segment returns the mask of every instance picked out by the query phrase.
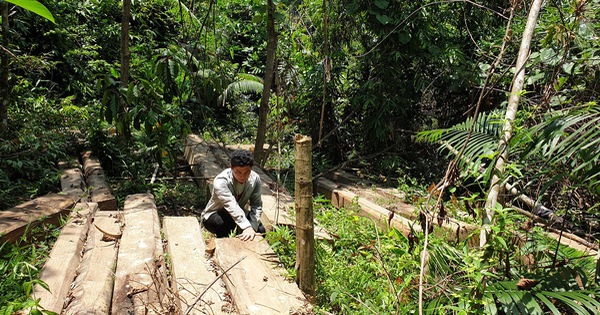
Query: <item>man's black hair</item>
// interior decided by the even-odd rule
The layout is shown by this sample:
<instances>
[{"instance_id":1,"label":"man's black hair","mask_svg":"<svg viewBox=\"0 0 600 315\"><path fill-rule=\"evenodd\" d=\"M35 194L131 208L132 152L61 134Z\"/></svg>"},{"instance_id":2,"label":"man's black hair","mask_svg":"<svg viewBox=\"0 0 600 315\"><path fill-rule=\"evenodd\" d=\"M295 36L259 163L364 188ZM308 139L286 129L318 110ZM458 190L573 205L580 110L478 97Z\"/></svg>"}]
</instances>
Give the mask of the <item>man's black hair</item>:
<instances>
[{"instance_id":1,"label":"man's black hair","mask_svg":"<svg viewBox=\"0 0 600 315\"><path fill-rule=\"evenodd\" d=\"M230 163L232 167L239 166L253 166L254 162L253 156L251 152L247 150L237 150L232 153Z\"/></svg>"}]
</instances>

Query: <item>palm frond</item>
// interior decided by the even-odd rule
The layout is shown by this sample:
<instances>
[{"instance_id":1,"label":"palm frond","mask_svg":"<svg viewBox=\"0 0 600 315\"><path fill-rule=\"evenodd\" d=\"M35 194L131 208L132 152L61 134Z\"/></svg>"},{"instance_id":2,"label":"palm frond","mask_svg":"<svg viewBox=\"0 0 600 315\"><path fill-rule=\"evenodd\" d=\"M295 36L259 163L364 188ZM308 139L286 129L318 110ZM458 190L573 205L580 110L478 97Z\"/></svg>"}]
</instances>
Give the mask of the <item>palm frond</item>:
<instances>
[{"instance_id":1,"label":"palm frond","mask_svg":"<svg viewBox=\"0 0 600 315\"><path fill-rule=\"evenodd\" d=\"M544 188L546 189L558 181L569 178L584 185L594 193L600 194L600 129L600 106L594 102L573 108L549 113L544 121L530 128L518 129L510 140L511 160L520 165L544 165L543 169L532 167L526 175L531 179L524 186L530 186L537 180L544 178ZM483 113L473 126L471 137L459 162L459 166L480 179L488 178L479 170L485 165L486 170L490 171L491 161L495 160L502 127L502 120L499 112ZM457 156L466 140L473 118L469 118L464 122L448 128L424 131L417 133L417 141L436 143L440 145L439 149L451 156Z\"/></svg>"},{"instance_id":2,"label":"palm frond","mask_svg":"<svg viewBox=\"0 0 600 315\"><path fill-rule=\"evenodd\" d=\"M457 314L466 313L505 314L580 314L600 314L600 287L596 275L600 266L597 257L589 257L577 250L566 246L560 246L557 255L558 261L563 261L568 263L554 270L536 269L530 274L517 275L519 278L534 279L538 282L532 287L527 288L517 286L518 280L500 280L483 265L481 270L474 270L466 261L480 261L482 253L467 246L461 249L447 243L436 243L430 247L429 270L432 283L436 283L435 289L430 292L432 297L424 306L424 314ZM536 247L528 250L541 251L545 248L555 248L556 244L554 240L544 239L548 242L535 242ZM545 259L541 255L538 263L545 267L544 261L552 262L552 256ZM478 273L485 274L481 283L476 281L473 275ZM477 295L473 288L482 291Z\"/></svg>"},{"instance_id":3,"label":"palm frond","mask_svg":"<svg viewBox=\"0 0 600 315\"><path fill-rule=\"evenodd\" d=\"M482 113L475 123L473 118L469 117L466 121L445 129L439 129L424 131L417 133L417 141L436 143L440 144L440 151L445 151L450 156L457 156L462 148L467 139L472 124L474 126L469 140L459 161L459 167L469 170L471 174L480 174L479 170L486 162L495 158L499 140L502 129L502 123L501 114L497 111L488 113Z\"/></svg>"},{"instance_id":4,"label":"palm frond","mask_svg":"<svg viewBox=\"0 0 600 315\"><path fill-rule=\"evenodd\" d=\"M550 170L563 169L568 170L562 176L571 178L587 186L592 192L600 193L600 165L597 161L600 157L600 106L594 102L574 108L554 112L549 115L545 121L531 128L527 131L532 141L524 149L521 156L522 160L533 159L543 160ZM536 170L540 176L546 173L540 173Z\"/></svg>"},{"instance_id":5,"label":"palm frond","mask_svg":"<svg viewBox=\"0 0 600 315\"><path fill-rule=\"evenodd\" d=\"M233 96L231 95L241 94L254 93L258 94L262 92L264 86L262 79L256 76L249 74L237 74L238 80L228 85L227 87L219 97L218 102L223 105L225 105L225 102Z\"/></svg>"},{"instance_id":6,"label":"palm frond","mask_svg":"<svg viewBox=\"0 0 600 315\"><path fill-rule=\"evenodd\" d=\"M537 314L542 315L551 313L557 315L566 313L583 314L600 314L600 303L598 300L600 296L600 290L596 289L582 290L543 290L545 282L541 282L535 287L530 290L522 290L517 287L517 281L500 281L488 285L481 301L486 314L511 314L526 315ZM424 309L426 314L438 314L444 310L454 309L458 312L460 310L468 312L473 311L465 300L453 301L448 299L447 295L430 300Z\"/></svg>"}]
</instances>

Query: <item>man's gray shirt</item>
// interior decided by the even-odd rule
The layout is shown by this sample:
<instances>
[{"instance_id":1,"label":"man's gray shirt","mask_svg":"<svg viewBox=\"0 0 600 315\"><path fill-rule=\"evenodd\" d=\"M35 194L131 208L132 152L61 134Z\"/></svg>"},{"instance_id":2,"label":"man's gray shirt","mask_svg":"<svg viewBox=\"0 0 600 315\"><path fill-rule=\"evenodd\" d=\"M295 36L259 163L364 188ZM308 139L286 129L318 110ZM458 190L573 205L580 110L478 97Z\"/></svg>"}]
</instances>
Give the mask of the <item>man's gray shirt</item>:
<instances>
[{"instance_id":1,"label":"man's gray shirt","mask_svg":"<svg viewBox=\"0 0 600 315\"><path fill-rule=\"evenodd\" d=\"M211 197L207 205L202 214L203 220L207 220L211 215L218 211L222 211L227 210L239 228L243 230L251 226L256 231L260 222L262 210L261 187L261 181L259 176L256 172L252 171L248 179L243 185L240 193L236 194L234 186L234 176L231 168L227 168L215 177L213 181L213 189ZM249 201L250 209L248 214L244 207Z\"/></svg>"}]
</instances>

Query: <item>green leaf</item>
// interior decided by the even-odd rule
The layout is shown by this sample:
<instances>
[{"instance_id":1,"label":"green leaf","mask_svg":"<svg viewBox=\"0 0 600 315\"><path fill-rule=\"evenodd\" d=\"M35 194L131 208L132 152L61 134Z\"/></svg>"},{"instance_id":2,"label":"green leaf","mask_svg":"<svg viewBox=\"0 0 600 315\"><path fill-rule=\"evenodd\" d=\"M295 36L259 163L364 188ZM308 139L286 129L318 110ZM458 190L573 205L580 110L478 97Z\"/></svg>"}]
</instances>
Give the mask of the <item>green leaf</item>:
<instances>
[{"instance_id":1,"label":"green leaf","mask_svg":"<svg viewBox=\"0 0 600 315\"><path fill-rule=\"evenodd\" d=\"M404 32L400 32L400 34L398 36L399 41L403 44L407 44L411 39L411 34L408 32L402 31Z\"/></svg>"},{"instance_id":2,"label":"green leaf","mask_svg":"<svg viewBox=\"0 0 600 315\"><path fill-rule=\"evenodd\" d=\"M598 252L598 254L596 258L596 283L597 285L600 284L600 252ZM599 191L600 190L600 186L598 186Z\"/></svg>"},{"instance_id":3,"label":"green leaf","mask_svg":"<svg viewBox=\"0 0 600 315\"><path fill-rule=\"evenodd\" d=\"M29 11L39 15L52 22L52 23L56 23L55 22L54 18L48 9L44 5L37 1L33 0L6 0L6 2L12 3L25 9Z\"/></svg>"},{"instance_id":4,"label":"green leaf","mask_svg":"<svg viewBox=\"0 0 600 315\"><path fill-rule=\"evenodd\" d=\"M539 300L543 302L548 309L555 315L559 315L561 314L560 312L550 300L542 293L536 293L535 295Z\"/></svg>"},{"instance_id":5,"label":"green leaf","mask_svg":"<svg viewBox=\"0 0 600 315\"><path fill-rule=\"evenodd\" d=\"M554 64L557 60L557 55L555 51L551 48L544 48L540 50L540 57L542 62L550 64Z\"/></svg>"},{"instance_id":6,"label":"green leaf","mask_svg":"<svg viewBox=\"0 0 600 315\"><path fill-rule=\"evenodd\" d=\"M374 3L377 7L381 9L385 9L388 8L389 4L389 2L384 0L378 0L374 1Z\"/></svg>"},{"instance_id":7,"label":"green leaf","mask_svg":"<svg viewBox=\"0 0 600 315\"><path fill-rule=\"evenodd\" d=\"M252 17L252 22L255 23L261 23L263 21L264 17L264 15L260 14L255 14L253 18Z\"/></svg>"},{"instance_id":8,"label":"green leaf","mask_svg":"<svg viewBox=\"0 0 600 315\"><path fill-rule=\"evenodd\" d=\"M389 16L385 15L381 15L377 14L376 17L379 22L385 25L392 21L392 20Z\"/></svg>"},{"instance_id":9,"label":"green leaf","mask_svg":"<svg viewBox=\"0 0 600 315\"><path fill-rule=\"evenodd\" d=\"M546 295L552 297L556 298L556 299L561 301L567 306L577 313L578 314L584 315L588 315L590 314L585 308L578 304L577 300L578 296L571 296L572 292L545 292Z\"/></svg>"}]
</instances>

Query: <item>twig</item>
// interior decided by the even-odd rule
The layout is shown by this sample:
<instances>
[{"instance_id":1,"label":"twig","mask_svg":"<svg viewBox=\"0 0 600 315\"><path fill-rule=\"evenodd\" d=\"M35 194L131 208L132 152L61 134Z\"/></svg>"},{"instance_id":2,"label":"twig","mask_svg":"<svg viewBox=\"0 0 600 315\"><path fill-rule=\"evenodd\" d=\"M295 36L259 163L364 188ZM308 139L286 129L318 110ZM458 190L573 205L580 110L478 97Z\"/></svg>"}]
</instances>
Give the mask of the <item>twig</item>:
<instances>
[{"instance_id":1,"label":"twig","mask_svg":"<svg viewBox=\"0 0 600 315\"><path fill-rule=\"evenodd\" d=\"M362 305L374 314L380 314L374 310L368 305L364 302L351 294L347 292L343 292L346 294L351 298L358 302L358 303Z\"/></svg>"},{"instance_id":2,"label":"twig","mask_svg":"<svg viewBox=\"0 0 600 315\"><path fill-rule=\"evenodd\" d=\"M243 256L235 263L225 270L210 283L204 290L196 299L193 303L189 306L188 307L183 315L188 315L195 306L201 299L206 292L220 279L230 270L247 257Z\"/></svg>"},{"instance_id":3,"label":"twig","mask_svg":"<svg viewBox=\"0 0 600 315\"><path fill-rule=\"evenodd\" d=\"M106 236L116 240L116 239L120 239L122 237L122 233L118 234L113 234L106 231L102 229L97 225L94 222L94 227L104 234Z\"/></svg>"}]
</instances>

